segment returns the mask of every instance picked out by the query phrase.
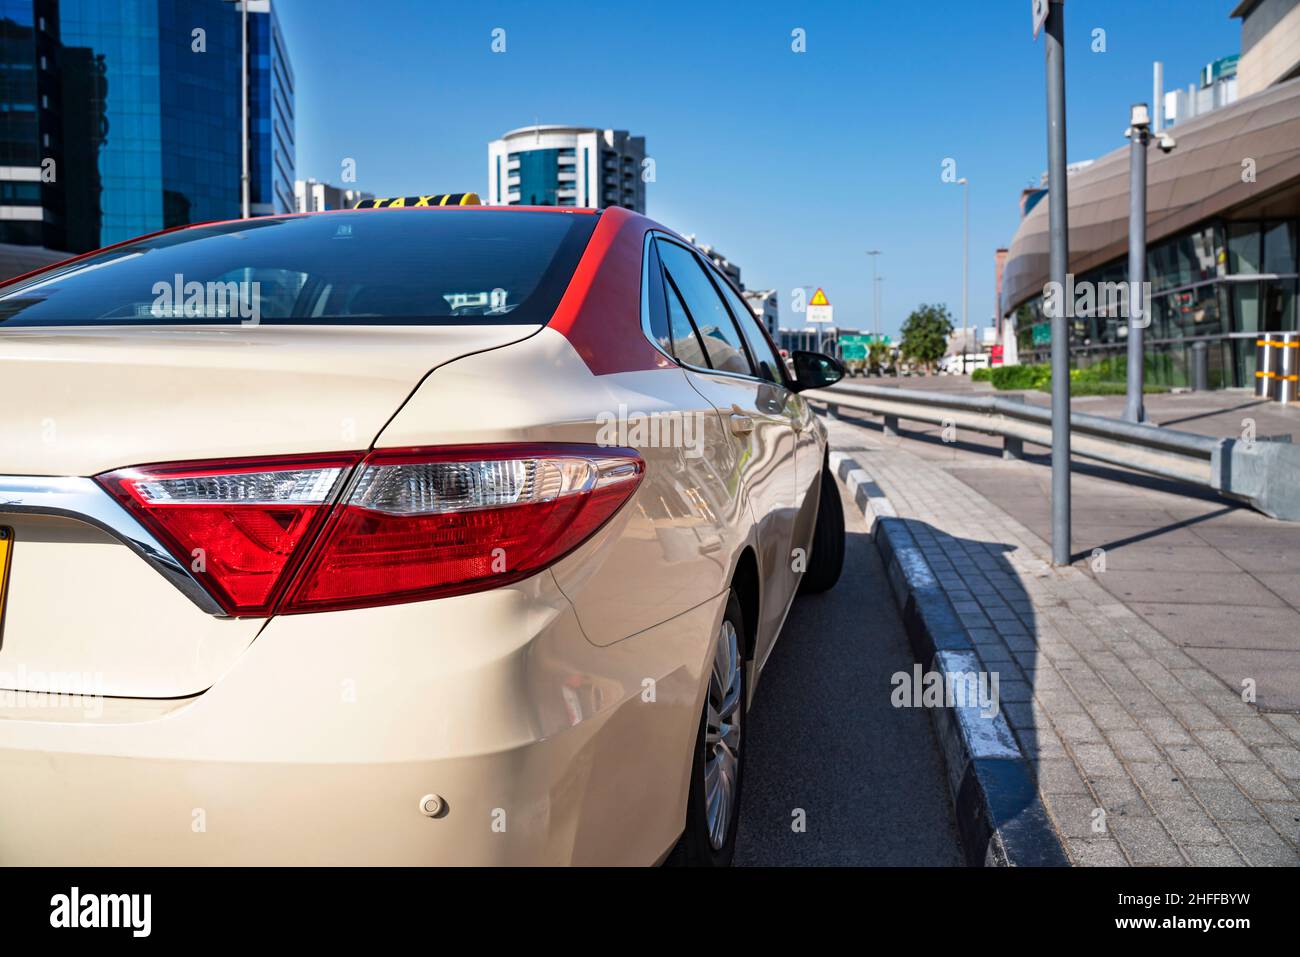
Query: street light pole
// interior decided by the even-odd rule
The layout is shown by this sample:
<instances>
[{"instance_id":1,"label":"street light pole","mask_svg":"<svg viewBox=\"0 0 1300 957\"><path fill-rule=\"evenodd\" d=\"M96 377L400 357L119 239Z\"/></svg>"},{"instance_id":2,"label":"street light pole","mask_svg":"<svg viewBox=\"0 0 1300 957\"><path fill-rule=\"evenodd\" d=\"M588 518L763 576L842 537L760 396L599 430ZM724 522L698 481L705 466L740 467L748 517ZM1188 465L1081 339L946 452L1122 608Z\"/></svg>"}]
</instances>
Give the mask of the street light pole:
<instances>
[{"instance_id":1,"label":"street light pole","mask_svg":"<svg viewBox=\"0 0 1300 957\"><path fill-rule=\"evenodd\" d=\"M1052 562L1058 566L1069 565L1071 558L1070 415L1068 337L1068 308L1064 302L1068 268L1068 214L1066 164L1066 133L1063 0L1050 0L1045 22L1045 53L1047 93L1050 255L1049 260L1049 278L1059 292L1054 298L1059 305L1050 319L1051 337L1052 510Z\"/></svg>"},{"instance_id":2,"label":"street light pole","mask_svg":"<svg viewBox=\"0 0 1300 957\"><path fill-rule=\"evenodd\" d=\"M872 285L873 299L873 331L875 340L879 340L880 331L879 322L879 308L876 296L876 257L882 252L879 250L869 250L865 253L871 258L873 287Z\"/></svg>"},{"instance_id":3,"label":"street light pole","mask_svg":"<svg viewBox=\"0 0 1300 957\"><path fill-rule=\"evenodd\" d=\"M1144 420L1143 390L1144 386L1144 330L1149 321L1146 311L1149 305L1142 296L1145 281L1147 156L1150 120L1147 104L1139 103L1131 107L1130 127L1126 132L1130 139L1130 185L1127 316L1127 355L1125 420L1136 423Z\"/></svg>"},{"instance_id":4,"label":"street light pole","mask_svg":"<svg viewBox=\"0 0 1300 957\"><path fill-rule=\"evenodd\" d=\"M969 183L967 177L963 177L958 180L958 184L963 187L963 254L962 277L962 316L963 332L961 344L962 351L961 366L961 374L965 375L967 370L968 302L969 230Z\"/></svg>"},{"instance_id":5,"label":"street light pole","mask_svg":"<svg viewBox=\"0 0 1300 957\"><path fill-rule=\"evenodd\" d=\"M242 0L241 7L241 216L245 219L250 218L251 212L249 148L248 71L248 0Z\"/></svg>"}]
</instances>

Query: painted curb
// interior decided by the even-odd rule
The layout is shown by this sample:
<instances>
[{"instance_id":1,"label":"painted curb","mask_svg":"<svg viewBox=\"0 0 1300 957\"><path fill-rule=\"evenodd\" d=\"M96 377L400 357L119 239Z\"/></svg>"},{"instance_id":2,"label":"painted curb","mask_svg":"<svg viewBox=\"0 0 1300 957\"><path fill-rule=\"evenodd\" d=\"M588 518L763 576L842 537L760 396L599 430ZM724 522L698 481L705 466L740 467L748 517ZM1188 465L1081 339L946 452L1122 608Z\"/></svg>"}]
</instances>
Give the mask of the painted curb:
<instances>
[{"instance_id":1,"label":"painted curb","mask_svg":"<svg viewBox=\"0 0 1300 957\"><path fill-rule=\"evenodd\" d=\"M943 755L959 836L968 866L1069 866L1069 860L1041 802L1030 763L1025 759L1002 713L989 718L981 715L977 704L929 708ZM917 664L925 670L947 674L978 672L981 667L974 644L903 519L898 518L885 495L858 462L844 453L832 452L829 462L862 511L883 562Z\"/></svg>"}]
</instances>

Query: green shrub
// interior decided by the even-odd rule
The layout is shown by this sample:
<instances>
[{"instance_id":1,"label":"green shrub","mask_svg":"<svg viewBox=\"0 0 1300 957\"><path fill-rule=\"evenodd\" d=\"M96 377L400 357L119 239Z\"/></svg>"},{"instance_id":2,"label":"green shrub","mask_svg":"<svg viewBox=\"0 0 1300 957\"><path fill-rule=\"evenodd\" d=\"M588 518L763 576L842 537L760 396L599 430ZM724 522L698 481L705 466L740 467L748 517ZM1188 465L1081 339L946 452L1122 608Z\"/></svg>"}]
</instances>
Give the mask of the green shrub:
<instances>
[{"instance_id":1,"label":"green shrub","mask_svg":"<svg viewBox=\"0 0 1300 957\"><path fill-rule=\"evenodd\" d=\"M1050 380L1050 367L1046 365L1014 365L997 367L990 370L990 380L994 387L999 390L1037 389Z\"/></svg>"},{"instance_id":2,"label":"green shrub","mask_svg":"<svg viewBox=\"0 0 1300 957\"><path fill-rule=\"evenodd\" d=\"M1116 366L1107 360L1087 368L1070 370L1070 392L1071 396L1094 395L1126 395L1126 384L1123 378L1115 379ZM999 390L1035 390L1045 392L1051 392L1051 372L1049 364L995 367L990 371L989 381ZM1168 386L1150 384L1150 375L1144 386L1144 393L1155 394L1169 392ZM1121 362L1117 368L1121 377L1125 371Z\"/></svg>"},{"instance_id":3,"label":"green shrub","mask_svg":"<svg viewBox=\"0 0 1300 957\"><path fill-rule=\"evenodd\" d=\"M991 377L992 369L985 367L973 369L970 377L972 382L978 382L989 381Z\"/></svg>"}]
</instances>

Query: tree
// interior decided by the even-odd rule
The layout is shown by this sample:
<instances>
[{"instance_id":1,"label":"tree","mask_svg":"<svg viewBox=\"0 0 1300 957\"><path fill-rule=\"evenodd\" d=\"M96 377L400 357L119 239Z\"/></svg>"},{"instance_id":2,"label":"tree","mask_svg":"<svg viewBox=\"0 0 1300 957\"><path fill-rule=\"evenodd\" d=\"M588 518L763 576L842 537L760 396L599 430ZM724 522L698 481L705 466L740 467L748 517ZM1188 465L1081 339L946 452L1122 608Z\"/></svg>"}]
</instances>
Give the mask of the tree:
<instances>
[{"instance_id":1,"label":"tree","mask_svg":"<svg viewBox=\"0 0 1300 957\"><path fill-rule=\"evenodd\" d=\"M908 316L901 329L900 349L903 354L924 365L928 375L933 364L945 354L948 338L953 330L953 324L946 306L941 304L933 305L923 303Z\"/></svg>"},{"instance_id":2,"label":"tree","mask_svg":"<svg viewBox=\"0 0 1300 957\"><path fill-rule=\"evenodd\" d=\"M870 372L883 375L885 370L890 364L890 347L882 342L873 341L869 344L867 365Z\"/></svg>"}]
</instances>

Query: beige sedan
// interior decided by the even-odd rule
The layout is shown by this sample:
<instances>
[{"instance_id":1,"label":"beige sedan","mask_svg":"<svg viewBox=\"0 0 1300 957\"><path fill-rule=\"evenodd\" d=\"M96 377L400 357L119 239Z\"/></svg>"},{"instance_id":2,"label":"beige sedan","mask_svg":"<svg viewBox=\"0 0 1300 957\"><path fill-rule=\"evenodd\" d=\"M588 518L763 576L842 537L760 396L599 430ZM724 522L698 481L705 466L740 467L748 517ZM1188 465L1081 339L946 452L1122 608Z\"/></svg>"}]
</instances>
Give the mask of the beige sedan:
<instances>
[{"instance_id":1,"label":"beige sedan","mask_svg":"<svg viewBox=\"0 0 1300 957\"><path fill-rule=\"evenodd\" d=\"M843 518L827 462L826 432L798 392L832 383L843 371L829 358L796 352L792 378L767 334L723 275L678 236L631 211L461 207L354 210L184 227L104 249L0 286L0 728L0 864L577 864L728 863L733 855L745 755L746 711L796 592L831 588L843 562Z\"/></svg>"}]
</instances>

